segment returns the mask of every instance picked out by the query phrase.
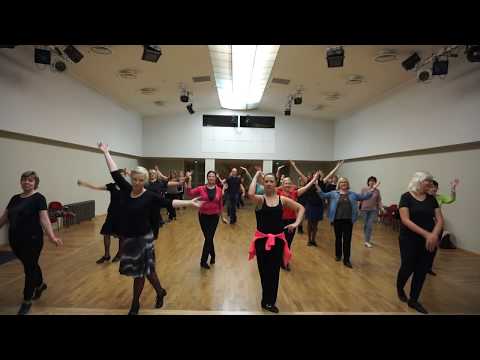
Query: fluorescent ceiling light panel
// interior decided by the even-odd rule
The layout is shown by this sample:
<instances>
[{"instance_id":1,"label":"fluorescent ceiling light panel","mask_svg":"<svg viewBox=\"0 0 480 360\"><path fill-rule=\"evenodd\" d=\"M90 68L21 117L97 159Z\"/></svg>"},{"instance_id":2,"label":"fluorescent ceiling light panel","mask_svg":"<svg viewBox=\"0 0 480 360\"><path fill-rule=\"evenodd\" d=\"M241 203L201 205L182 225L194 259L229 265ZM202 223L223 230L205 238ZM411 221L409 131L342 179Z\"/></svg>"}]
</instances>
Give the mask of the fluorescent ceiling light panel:
<instances>
[{"instance_id":1,"label":"fluorescent ceiling light panel","mask_svg":"<svg viewBox=\"0 0 480 360\"><path fill-rule=\"evenodd\" d=\"M275 61L280 45L209 45L209 49L220 103L223 108L235 110L247 110L257 108L261 100Z\"/></svg>"}]
</instances>

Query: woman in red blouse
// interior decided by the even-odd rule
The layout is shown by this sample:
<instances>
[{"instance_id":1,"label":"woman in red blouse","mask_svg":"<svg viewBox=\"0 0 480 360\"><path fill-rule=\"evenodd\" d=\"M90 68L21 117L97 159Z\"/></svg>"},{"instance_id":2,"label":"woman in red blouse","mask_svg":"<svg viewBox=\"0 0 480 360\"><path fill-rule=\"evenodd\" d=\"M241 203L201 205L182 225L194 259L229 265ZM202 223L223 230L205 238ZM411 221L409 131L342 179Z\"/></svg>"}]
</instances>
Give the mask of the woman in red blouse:
<instances>
[{"instance_id":1,"label":"woman in red blouse","mask_svg":"<svg viewBox=\"0 0 480 360\"><path fill-rule=\"evenodd\" d=\"M187 172L186 174L187 194L192 197L198 197L203 203L199 210L199 220L201 228L205 238L200 264L201 267L207 269L211 269L207 262L210 255L210 265L215 264L214 236L223 208L223 202L222 187L216 185L217 175L215 171L209 171L207 174L207 184L199 186L193 189L191 186L191 178L192 172Z\"/></svg>"},{"instance_id":2,"label":"woman in red blouse","mask_svg":"<svg viewBox=\"0 0 480 360\"><path fill-rule=\"evenodd\" d=\"M296 190L296 186L292 183L291 178L287 177L284 178L281 186L276 189L277 194L281 196L287 197L297 202L298 197L303 195L318 179L321 173L317 172L310 181L304 186ZM295 211L294 211L287 207L283 208L282 218L284 227L295 222L297 217ZM286 227L284 231L288 245L290 249L295 235L296 229L289 231ZM288 271L290 271L289 263L285 268L282 263L282 268Z\"/></svg>"}]
</instances>

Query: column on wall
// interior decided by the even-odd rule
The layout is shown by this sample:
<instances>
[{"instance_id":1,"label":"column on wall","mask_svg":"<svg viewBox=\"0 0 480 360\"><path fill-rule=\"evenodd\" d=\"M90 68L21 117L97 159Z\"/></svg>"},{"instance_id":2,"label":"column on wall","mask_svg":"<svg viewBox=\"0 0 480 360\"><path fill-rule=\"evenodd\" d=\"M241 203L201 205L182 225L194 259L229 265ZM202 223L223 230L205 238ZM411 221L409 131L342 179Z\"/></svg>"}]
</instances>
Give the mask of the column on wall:
<instances>
[{"instance_id":1,"label":"column on wall","mask_svg":"<svg viewBox=\"0 0 480 360\"><path fill-rule=\"evenodd\" d=\"M212 171L211 170L215 171L215 159L205 159L205 184L207 181L207 175L208 171Z\"/></svg>"}]
</instances>

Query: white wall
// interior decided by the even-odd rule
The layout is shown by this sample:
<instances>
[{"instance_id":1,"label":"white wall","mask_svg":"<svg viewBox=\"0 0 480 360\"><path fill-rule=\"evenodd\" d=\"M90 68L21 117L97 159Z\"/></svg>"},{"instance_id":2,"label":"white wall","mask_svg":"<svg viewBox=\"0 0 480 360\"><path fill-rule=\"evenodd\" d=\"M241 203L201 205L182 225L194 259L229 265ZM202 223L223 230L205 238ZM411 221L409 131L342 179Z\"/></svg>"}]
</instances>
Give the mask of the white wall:
<instances>
[{"instance_id":1,"label":"white wall","mask_svg":"<svg viewBox=\"0 0 480 360\"><path fill-rule=\"evenodd\" d=\"M333 156L333 123L329 121L280 116L276 116L276 129L226 128L206 128L202 126L203 113L198 112L192 115L186 112L176 117L156 117L144 119L144 156L153 157L170 157L240 159L285 159L308 160L331 160ZM235 114L244 115L244 113L225 110L212 110L204 113L228 115ZM216 134L217 138L208 140L206 135ZM271 115L263 113L250 112L251 115ZM216 151L208 151L217 145ZM270 137L274 141L265 143ZM225 141L227 136L232 141Z\"/></svg>"},{"instance_id":2,"label":"white wall","mask_svg":"<svg viewBox=\"0 0 480 360\"><path fill-rule=\"evenodd\" d=\"M404 86L387 98L335 123L334 136L334 159L345 159L384 154L480 141L480 65L476 63L462 63L455 67L451 66L450 72L445 80L435 79L429 84L411 83Z\"/></svg>"},{"instance_id":3,"label":"white wall","mask_svg":"<svg viewBox=\"0 0 480 360\"><path fill-rule=\"evenodd\" d=\"M140 116L124 109L110 100L83 85L79 81L69 77L67 73L53 73L49 69L39 70L33 59L34 54L32 46L24 46L13 49L0 49L0 129L25 134L87 146L95 146L97 140L102 140L109 144L114 151L132 155L142 155L142 135L143 125Z\"/></svg>"},{"instance_id":4,"label":"white wall","mask_svg":"<svg viewBox=\"0 0 480 360\"><path fill-rule=\"evenodd\" d=\"M110 198L109 193L105 191L96 191L77 186L77 180L81 179L97 185L104 185L113 181L108 171L103 154L94 152L8 138L0 137L0 168L4 170L0 179L0 212L5 209L11 197L15 194L21 193L20 177L23 172L29 170L35 170L40 178L39 191L47 198L47 202L54 201L59 201L65 204L88 200L95 200L95 209L96 215L106 213ZM127 167L132 168L137 165L137 160L123 157L114 156L117 165L122 168ZM7 225L0 232L0 244L5 244L7 240Z\"/></svg>"},{"instance_id":5,"label":"white wall","mask_svg":"<svg viewBox=\"0 0 480 360\"><path fill-rule=\"evenodd\" d=\"M346 176L351 182L352 191L360 191L361 187L365 186L366 180L369 176L376 176L381 183L380 188L384 205L398 204L401 194L407 191L407 186L414 172L425 170L430 172L439 183L441 193L449 194L449 184L456 176L461 180L457 190L457 201L452 204L444 205L442 209L446 222L446 228L455 235L458 247L480 253L480 242L478 222L479 216L480 194L477 187L480 182L480 171L479 167L480 149L473 150L455 151L450 152L387 158L382 159L348 162L343 165L339 172L342 176Z\"/></svg>"}]
</instances>

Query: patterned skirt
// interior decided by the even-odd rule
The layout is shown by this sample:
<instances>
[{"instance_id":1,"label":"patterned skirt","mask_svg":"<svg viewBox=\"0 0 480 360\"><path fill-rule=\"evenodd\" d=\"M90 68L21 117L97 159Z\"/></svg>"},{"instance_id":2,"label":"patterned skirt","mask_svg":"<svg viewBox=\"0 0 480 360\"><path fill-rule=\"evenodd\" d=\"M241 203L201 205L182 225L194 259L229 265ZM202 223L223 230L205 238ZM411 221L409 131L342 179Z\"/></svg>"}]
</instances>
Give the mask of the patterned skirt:
<instances>
[{"instance_id":1,"label":"patterned skirt","mask_svg":"<svg viewBox=\"0 0 480 360\"><path fill-rule=\"evenodd\" d=\"M124 239L123 247L120 261L119 272L123 275L137 278L138 277L144 277L155 271L155 256L153 240L154 240L152 231L145 235L137 237L128 237Z\"/></svg>"}]
</instances>

